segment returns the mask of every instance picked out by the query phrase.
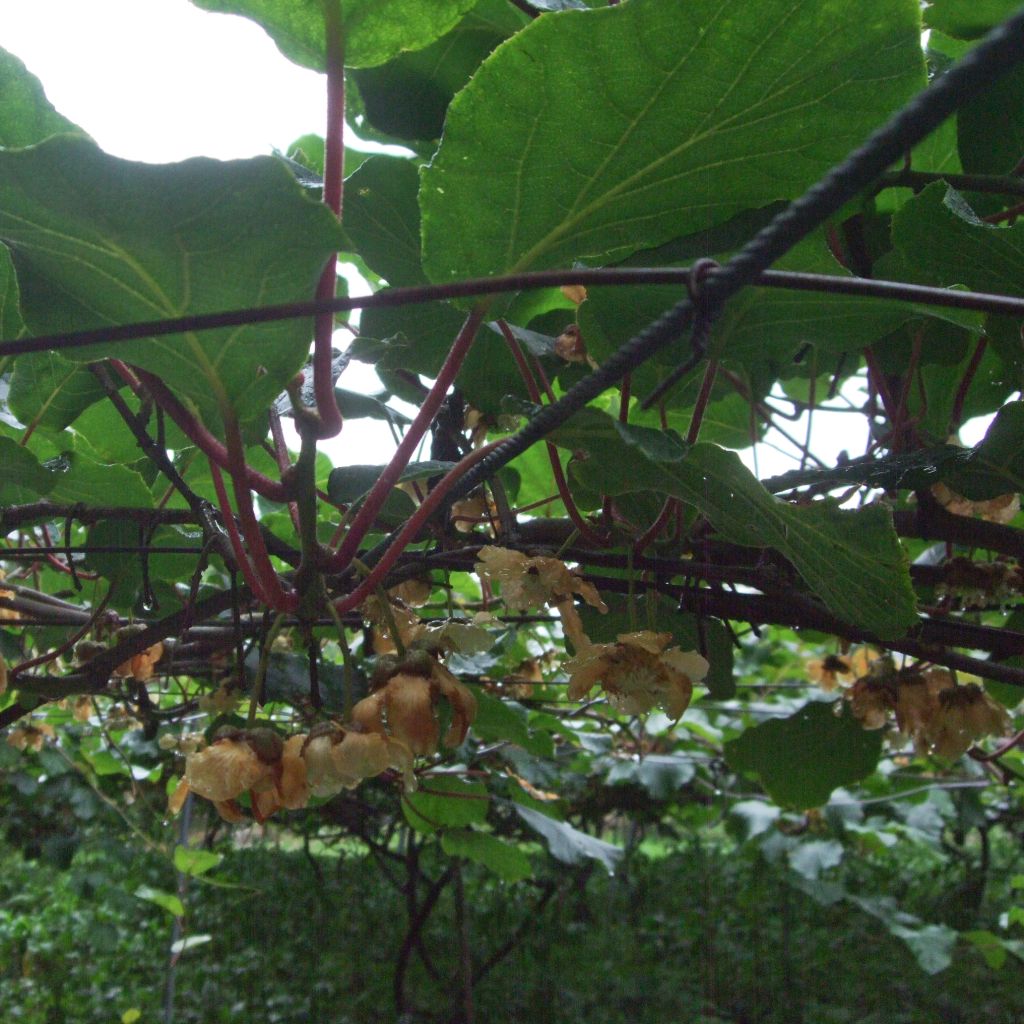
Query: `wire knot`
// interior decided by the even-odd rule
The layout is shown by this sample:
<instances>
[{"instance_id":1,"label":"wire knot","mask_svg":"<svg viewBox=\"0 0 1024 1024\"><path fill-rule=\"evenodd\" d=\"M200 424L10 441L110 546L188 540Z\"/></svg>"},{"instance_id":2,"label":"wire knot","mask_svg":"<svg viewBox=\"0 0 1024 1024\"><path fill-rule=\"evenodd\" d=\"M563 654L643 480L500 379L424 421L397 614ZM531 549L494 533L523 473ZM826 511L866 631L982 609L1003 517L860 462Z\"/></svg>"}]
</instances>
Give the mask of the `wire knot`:
<instances>
[{"instance_id":1,"label":"wire knot","mask_svg":"<svg viewBox=\"0 0 1024 1024\"><path fill-rule=\"evenodd\" d=\"M647 410L660 400L680 379L693 370L706 355L708 338L716 310L708 300L705 284L709 277L720 268L720 264L712 258L701 258L692 263L687 280L687 291L693 307L689 357L673 369L669 374L641 403L641 408Z\"/></svg>"}]
</instances>

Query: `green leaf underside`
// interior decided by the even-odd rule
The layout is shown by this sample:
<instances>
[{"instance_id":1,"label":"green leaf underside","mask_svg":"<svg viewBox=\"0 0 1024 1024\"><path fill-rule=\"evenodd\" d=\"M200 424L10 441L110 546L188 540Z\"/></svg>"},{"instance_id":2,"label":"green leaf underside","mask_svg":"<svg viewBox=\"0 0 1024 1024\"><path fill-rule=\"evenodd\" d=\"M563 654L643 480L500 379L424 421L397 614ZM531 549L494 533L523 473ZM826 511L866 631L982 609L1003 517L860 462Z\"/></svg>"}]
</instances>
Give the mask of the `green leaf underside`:
<instances>
[{"instance_id":1,"label":"green leaf underside","mask_svg":"<svg viewBox=\"0 0 1024 1024\"><path fill-rule=\"evenodd\" d=\"M423 48L452 29L463 15L473 7L476 0L389 0L341 0L345 64L349 67L368 67L383 63L403 52ZM324 71L326 42L324 11L325 0L191 0L196 6L211 12L240 15L256 22L269 34L283 55L293 62L317 71Z\"/></svg>"},{"instance_id":2,"label":"green leaf underside","mask_svg":"<svg viewBox=\"0 0 1024 1024\"><path fill-rule=\"evenodd\" d=\"M865 730L850 714L836 715L833 703L815 702L806 705L788 718L770 720L747 730L739 737L725 744L726 759L733 769L757 775L773 800L781 805L803 810L823 805L834 789L862 779L874 771L881 749L882 732Z\"/></svg>"},{"instance_id":3,"label":"green leaf underside","mask_svg":"<svg viewBox=\"0 0 1024 1024\"><path fill-rule=\"evenodd\" d=\"M3 98L3 117L0 121L0 147L15 148L33 145L52 135L80 131L78 127L58 113L48 101L42 86L38 80L17 57L0 48L0 94Z\"/></svg>"},{"instance_id":4,"label":"green leaf underside","mask_svg":"<svg viewBox=\"0 0 1024 1024\"><path fill-rule=\"evenodd\" d=\"M354 74L366 121L376 130L400 139L436 139L441 135L446 111L451 100L466 83L484 58L501 42L528 22L526 16L506 0L480 0L453 30L424 49L403 54L384 65L359 71Z\"/></svg>"},{"instance_id":5,"label":"green leaf underside","mask_svg":"<svg viewBox=\"0 0 1024 1024\"><path fill-rule=\"evenodd\" d=\"M613 874L616 866L623 856L623 850L611 844L595 838L574 828L566 822L558 821L537 810L516 803L515 809L525 823L543 838L551 854L555 859L567 864L579 864L590 858L602 864L609 874Z\"/></svg>"},{"instance_id":6,"label":"green leaf underside","mask_svg":"<svg viewBox=\"0 0 1024 1024\"><path fill-rule=\"evenodd\" d=\"M34 424L47 429L60 430L75 420L85 409L104 398L106 393L97 378L86 368L51 352L20 355L16 361L9 398L11 410L25 425Z\"/></svg>"},{"instance_id":7,"label":"green leaf underside","mask_svg":"<svg viewBox=\"0 0 1024 1024\"><path fill-rule=\"evenodd\" d=\"M902 206L892 219L892 238L914 280L941 286L961 285L974 290L1010 295L1024 295L1024 225L994 226L981 222L958 193L937 181Z\"/></svg>"},{"instance_id":8,"label":"green leaf underside","mask_svg":"<svg viewBox=\"0 0 1024 1024\"><path fill-rule=\"evenodd\" d=\"M328 493L332 501L341 504L352 504L362 500L384 471L387 466L366 466L354 465L335 468L330 475L328 485ZM418 481L445 474L456 464L443 461L411 462L398 478L398 483Z\"/></svg>"},{"instance_id":9,"label":"green leaf underside","mask_svg":"<svg viewBox=\"0 0 1024 1024\"><path fill-rule=\"evenodd\" d=\"M419 212L416 201L418 175L413 163L403 157L373 156L364 161L354 173L346 179L343 224L349 243L371 269L396 287L424 283L425 279L420 263L420 237Z\"/></svg>"},{"instance_id":10,"label":"green leaf underside","mask_svg":"<svg viewBox=\"0 0 1024 1024\"><path fill-rule=\"evenodd\" d=\"M625 254L721 223L739 211L797 195L864 138L925 82L917 6L909 0L872 0L853 6L842 0L796 0L786 5L755 5L739 10L727 0L635 0L612 8L544 15L498 48L450 105L440 150L423 175L420 200L424 216L424 264L435 281L556 265L575 258Z\"/></svg>"},{"instance_id":11,"label":"green leaf underside","mask_svg":"<svg viewBox=\"0 0 1024 1024\"><path fill-rule=\"evenodd\" d=\"M307 198L283 165L273 157L223 163L200 158L166 166L135 163L108 156L84 139L60 136L30 150L0 153L0 237L11 249L20 284L23 315L32 333L54 333L298 300L311 296L325 259L340 243L340 230L325 207ZM153 372L212 424L217 424L222 400L244 421L262 412L303 364L312 334L307 321L293 320L278 324L252 325L78 349L65 354L81 362L113 355Z\"/></svg>"},{"instance_id":12,"label":"green leaf underside","mask_svg":"<svg viewBox=\"0 0 1024 1024\"><path fill-rule=\"evenodd\" d=\"M877 503L854 511L844 510L828 499L803 506L792 506L773 498L744 466L736 454L703 442L688 450L671 435L649 429L622 425L596 410L587 409L550 436L553 442L574 451L586 450L592 457L570 464L576 479L594 490L613 495L646 489L673 495L698 508L725 539L741 545L773 547L790 560L810 587L839 619L868 628L882 639L901 636L916 622L915 602L904 553L893 529L890 513Z\"/></svg>"}]
</instances>

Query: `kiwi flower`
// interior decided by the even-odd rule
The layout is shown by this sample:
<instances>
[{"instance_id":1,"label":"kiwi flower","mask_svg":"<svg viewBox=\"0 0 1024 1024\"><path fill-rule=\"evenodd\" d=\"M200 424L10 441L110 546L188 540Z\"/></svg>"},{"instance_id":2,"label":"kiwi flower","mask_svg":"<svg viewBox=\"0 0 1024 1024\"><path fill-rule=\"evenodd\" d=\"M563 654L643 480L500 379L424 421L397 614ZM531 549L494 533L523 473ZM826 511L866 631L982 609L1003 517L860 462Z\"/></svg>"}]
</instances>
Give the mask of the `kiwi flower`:
<instances>
[{"instance_id":1,"label":"kiwi flower","mask_svg":"<svg viewBox=\"0 0 1024 1024\"><path fill-rule=\"evenodd\" d=\"M668 648L671 633L656 633L646 630L617 636L619 642L590 645L565 664L565 669L570 675L568 697L573 700L581 700L597 683L601 685L613 706L628 714L644 713L656 706L661 706L673 720L680 718L691 700L694 684L703 680L709 669L708 661L695 651L685 652L676 647Z\"/></svg>"}]
</instances>

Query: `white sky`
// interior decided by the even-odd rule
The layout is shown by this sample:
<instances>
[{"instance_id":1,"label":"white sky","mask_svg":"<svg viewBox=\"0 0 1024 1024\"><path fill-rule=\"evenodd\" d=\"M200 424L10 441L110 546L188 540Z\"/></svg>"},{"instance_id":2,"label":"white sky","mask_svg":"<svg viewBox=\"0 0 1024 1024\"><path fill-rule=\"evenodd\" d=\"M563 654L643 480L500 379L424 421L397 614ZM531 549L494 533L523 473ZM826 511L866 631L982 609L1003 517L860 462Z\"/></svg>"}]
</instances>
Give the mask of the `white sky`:
<instances>
[{"instance_id":1,"label":"white sky","mask_svg":"<svg viewBox=\"0 0 1024 1024\"><path fill-rule=\"evenodd\" d=\"M288 62L260 28L246 19L201 11L186 0L79 0L0 0L0 45L17 55L41 81L54 107L93 136L105 151L128 159L165 163L199 155L224 159L241 158L284 149L301 134L324 132L325 104L323 76ZM375 421L348 424L341 437L325 447L335 464L385 462L393 448L386 426ZM844 447L852 457L863 453L866 435L863 419L849 415L828 417L819 413L814 424L815 452L829 462ZM353 362L339 383L353 390L376 391L380 385L371 369ZM793 461L760 444L757 469L763 477L793 468ZM803 437L804 424L785 424L795 437ZM973 429L966 443L975 443L980 433ZM363 289L350 277L350 290Z\"/></svg>"}]
</instances>

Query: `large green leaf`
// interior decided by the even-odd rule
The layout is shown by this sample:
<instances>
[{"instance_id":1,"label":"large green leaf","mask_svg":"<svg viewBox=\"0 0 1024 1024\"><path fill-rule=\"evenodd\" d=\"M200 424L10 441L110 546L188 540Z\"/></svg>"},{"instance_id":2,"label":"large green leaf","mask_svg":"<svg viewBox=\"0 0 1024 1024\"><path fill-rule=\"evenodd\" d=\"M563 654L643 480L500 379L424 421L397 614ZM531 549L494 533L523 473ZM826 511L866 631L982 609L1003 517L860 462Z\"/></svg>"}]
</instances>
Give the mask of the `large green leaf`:
<instances>
[{"instance_id":1,"label":"large green leaf","mask_svg":"<svg viewBox=\"0 0 1024 1024\"><path fill-rule=\"evenodd\" d=\"M721 222L744 209L798 195L925 83L917 6L912 0L793 0L784 11L772 4L715 0L634 0L611 8L545 14L499 47L449 106L442 143L422 182L425 266L434 281L554 265L576 258L626 254Z\"/></svg>"},{"instance_id":2,"label":"large green leaf","mask_svg":"<svg viewBox=\"0 0 1024 1024\"><path fill-rule=\"evenodd\" d=\"M25 329L20 310L20 304L16 273L8 250L0 244L0 339L4 340L16 338Z\"/></svg>"},{"instance_id":3,"label":"large green leaf","mask_svg":"<svg viewBox=\"0 0 1024 1024\"><path fill-rule=\"evenodd\" d=\"M996 174L1010 174L1024 153L1024 69L1019 66L997 80L979 96L959 110L957 121L957 131L960 157L965 170L971 173Z\"/></svg>"},{"instance_id":4,"label":"large green leaf","mask_svg":"<svg viewBox=\"0 0 1024 1024\"><path fill-rule=\"evenodd\" d=\"M139 473L124 466L98 463L77 452L64 454L56 463L60 468L55 474L55 482L48 494L52 501L69 505L100 506L112 504L126 507L153 508L153 496Z\"/></svg>"},{"instance_id":5,"label":"large green leaf","mask_svg":"<svg viewBox=\"0 0 1024 1024\"><path fill-rule=\"evenodd\" d=\"M76 126L57 112L49 102L40 83L17 57L0 48L0 146L8 148L23 147L33 145L52 135L80 131Z\"/></svg>"},{"instance_id":6,"label":"large green leaf","mask_svg":"<svg viewBox=\"0 0 1024 1024\"><path fill-rule=\"evenodd\" d=\"M802 809L817 807L825 803L835 788L863 779L874 770L881 750L881 732L864 730L851 714L836 715L832 703L808 703L789 718L770 720L747 730L739 737L725 744L726 759L733 769L757 775L773 800L782 805Z\"/></svg>"},{"instance_id":7,"label":"large green leaf","mask_svg":"<svg viewBox=\"0 0 1024 1024\"><path fill-rule=\"evenodd\" d=\"M201 158L171 165L149 165L112 158L84 139L60 136L31 149L0 153L0 237L11 249L20 284L23 315L33 333L50 333L310 298L325 259L341 242L341 231L326 208L307 197L280 161L268 157L223 163ZM287 321L77 349L67 355L83 362L113 354L153 372L215 425L222 402L233 407L242 420L258 415L304 363L311 332L307 321Z\"/></svg>"},{"instance_id":8,"label":"large green leaf","mask_svg":"<svg viewBox=\"0 0 1024 1024\"><path fill-rule=\"evenodd\" d=\"M555 443L590 455L571 464L575 476L588 488L612 495L645 489L673 495L698 508L724 538L736 544L773 547L789 559L812 589L840 619L863 626L883 638L901 636L916 622L915 601L905 556L894 531L889 511L877 503L855 510L845 510L829 499L801 506L783 503L768 493L734 453L704 442L688 449L673 434L620 424L596 410L587 408L550 436Z\"/></svg>"},{"instance_id":9,"label":"large green leaf","mask_svg":"<svg viewBox=\"0 0 1024 1024\"><path fill-rule=\"evenodd\" d=\"M481 782L464 780L455 775L438 772L424 778L418 791L408 795L401 801L407 822L417 831L431 833L450 827L462 827L482 823L486 820L489 804L489 799L486 788Z\"/></svg>"},{"instance_id":10,"label":"large green leaf","mask_svg":"<svg viewBox=\"0 0 1024 1024\"><path fill-rule=\"evenodd\" d=\"M383 63L405 51L423 48L453 28L464 14L474 6L475 0L340 0L343 26L345 62L348 67L368 67ZM241 15L259 23L271 37L284 55L296 63L322 72L325 68L325 9L328 3L338 4L339 0L191 0L197 7L214 12Z\"/></svg>"}]
</instances>

